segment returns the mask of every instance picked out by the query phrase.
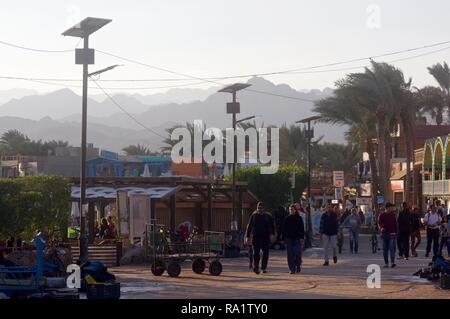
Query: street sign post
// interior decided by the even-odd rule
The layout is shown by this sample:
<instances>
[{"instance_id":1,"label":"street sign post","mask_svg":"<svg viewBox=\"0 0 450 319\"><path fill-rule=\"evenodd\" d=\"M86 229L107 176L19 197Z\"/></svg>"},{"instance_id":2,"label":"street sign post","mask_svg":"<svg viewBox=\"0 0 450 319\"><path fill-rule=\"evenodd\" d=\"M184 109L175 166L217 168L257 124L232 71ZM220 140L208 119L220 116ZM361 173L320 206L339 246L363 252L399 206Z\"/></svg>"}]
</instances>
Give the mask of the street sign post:
<instances>
[{"instance_id":1,"label":"street sign post","mask_svg":"<svg viewBox=\"0 0 450 319\"><path fill-rule=\"evenodd\" d=\"M345 186L344 177L344 171L333 171L333 185L338 188L341 188Z\"/></svg>"}]
</instances>

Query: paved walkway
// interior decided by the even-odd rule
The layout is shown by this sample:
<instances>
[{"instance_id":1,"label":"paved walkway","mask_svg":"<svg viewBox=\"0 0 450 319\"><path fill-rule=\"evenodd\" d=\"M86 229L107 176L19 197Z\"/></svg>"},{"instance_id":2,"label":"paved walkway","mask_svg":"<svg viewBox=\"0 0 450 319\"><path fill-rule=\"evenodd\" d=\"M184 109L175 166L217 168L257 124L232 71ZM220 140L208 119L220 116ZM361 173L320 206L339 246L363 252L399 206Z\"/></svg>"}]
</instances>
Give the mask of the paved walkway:
<instances>
[{"instance_id":1,"label":"paved walkway","mask_svg":"<svg viewBox=\"0 0 450 319\"><path fill-rule=\"evenodd\" d=\"M285 251L270 251L269 273L257 275L248 269L248 258L222 259L223 271L219 277L211 276L207 273L200 275L193 273L189 262L185 262L182 267L182 272L178 278L171 278L166 273L160 277L154 277L150 271L150 266L124 266L111 269L121 283L122 291L122 298L144 298L148 299L171 298L264 298L272 299L279 298L437 298L450 298L450 290L443 290L437 287L436 283L411 275L420 268L426 266L429 260L424 258L424 241L418 251L419 257L406 261L402 259L397 261L397 267L393 269L387 269L381 268L381 288L367 289L366 280L369 275L366 271L368 264L384 264L381 250L375 254L370 253L369 235L361 235L360 253L356 255L349 254L348 237L346 234L343 253L339 257L338 264L331 263L329 267L323 267L322 248L313 248L305 252L304 262L301 274L289 275L286 263Z\"/></svg>"}]
</instances>

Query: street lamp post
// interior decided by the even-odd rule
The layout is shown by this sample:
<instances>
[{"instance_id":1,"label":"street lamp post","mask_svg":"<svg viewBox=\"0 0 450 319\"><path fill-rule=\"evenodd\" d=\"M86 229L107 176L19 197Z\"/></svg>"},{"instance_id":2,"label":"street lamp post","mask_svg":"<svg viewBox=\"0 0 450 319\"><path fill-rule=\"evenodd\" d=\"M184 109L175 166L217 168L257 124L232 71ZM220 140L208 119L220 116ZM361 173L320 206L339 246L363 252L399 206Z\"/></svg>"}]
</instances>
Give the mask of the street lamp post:
<instances>
[{"instance_id":1,"label":"street lamp post","mask_svg":"<svg viewBox=\"0 0 450 319\"><path fill-rule=\"evenodd\" d=\"M311 141L314 136L314 132L311 128L311 122L317 120L321 118L321 116L313 116L294 122L297 123L307 123L307 129L306 133L307 143L307 167L308 177L307 196L307 200L308 222L308 230L305 242L305 248L309 248L312 247L311 211L311 153Z\"/></svg>"},{"instance_id":2,"label":"street lamp post","mask_svg":"<svg viewBox=\"0 0 450 319\"><path fill-rule=\"evenodd\" d=\"M249 117L238 121L236 118L236 114L240 113L240 104L236 100L236 92L244 89L252 85L249 84L239 83L235 83L219 90L218 92L231 93L234 100L230 103L227 103L227 113L232 115L232 123L233 133L236 129L236 125L241 122L255 117ZM234 133L233 148L232 179L232 210L231 231L237 231L237 224L236 217L237 219L235 198L236 196L236 176L237 146L236 148L237 141L236 136Z\"/></svg>"},{"instance_id":3,"label":"street lamp post","mask_svg":"<svg viewBox=\"0 0 450 319\"><path fill-rule=\"evenodd\" d=\"M81 142L80 185L80 205L81 219L79 244L80 248L80 261L85 262L88 257L85 218L84 206L86 203L86 143L87 121L87 95L88 67L89 64L94 64L95 56L94 50L89 48L89 36L111 21L110 19L104 19L88 17L69 29L62 33L62 35L83 38L84 42L84 46L83 49L76 49L75 64L83 64L83 77L82 100L82 123Z\"/></svg>"}]
</instances>

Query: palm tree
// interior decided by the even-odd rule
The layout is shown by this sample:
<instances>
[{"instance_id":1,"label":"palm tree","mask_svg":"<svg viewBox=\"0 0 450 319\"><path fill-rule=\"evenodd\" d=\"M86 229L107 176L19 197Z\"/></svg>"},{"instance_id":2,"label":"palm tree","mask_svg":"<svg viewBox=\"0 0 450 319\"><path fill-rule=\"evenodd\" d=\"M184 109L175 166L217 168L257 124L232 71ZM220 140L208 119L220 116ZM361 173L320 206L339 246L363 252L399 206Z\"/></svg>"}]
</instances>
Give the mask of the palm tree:
<instances>
[{"instance_id":1,"label":"palm tree","mask_svg":"<svg viewBox=\"0 0 450 319\"><path fill-rule=\"evenodd\" d=\"M322 117L320 121L331 124L346 125L350 127L346 134L346 138L348 143L368 152L369 156L372 174L372 181L374 194L377 193L379 186L378 170L376 162L376 153L374 141L376 137L376 131L374 118L374 114L369 112L368 110L360 105L358 100L347 90L347 83L344 81L338 81L336 84L337 88L335 92L334 96L318 101L315 106L314 111L319 113Z\"/></svg>"},{"instance_id":2,"label":"palm tree","mask_svg":"<svg viewBox=\"0 0 450 319\"><path fill-rule=\"evenodd\" d=\"M446 107L446 96L444 92L439 88L431 86L426 86L415 91L416 100L422 112L428 113L435 120L437 125L441 125L443 121L443 113Z\"/></svg>"},{"instance_id":3,"label":"palm tree","mask_svg":"<svg viewBox=\"0 0 450 319\"><path fill-rule=\"evenodd\" d=\"M152 151L143 145L138 144L136 145L130 145L121 149L129 156L137 155L146 156L151 155L155 155L158 153Z\"/></svg>"},{"instance_id":4,"label":"palm tree","mask_svg":"<svg viewBox=\"0 0 450 319\"><path fill-rule=\"evenodd\" d=\"M401 99L404 93L409 90L410 81L406 83L402 72L389 64L371 61L371 68L366 68L363 73L354 73L347 75L345 79L341 80L336 83L337 88L334 96L316 103L315 111L320 113L326 122L345 124L350 125L353 131L358 133L365 138L371 162L374 160L373 138L376 137L378 141L378 150L377 154L378 164L378 182L380 190L385 196L389 195L387 191L389 178L388 174L390 145L390 135L392 126L396 121ZM376 185L376 170L372 170L373 177Z\"/></svg>"},{"instance_id":5,"label":"palm tree","mask_svg":"<svg viewBox=\"0 0 450 319\"><path fill-rule=\"evenodd\" d=\"M447 108L449 116L450 116L450 71L449 67L446 62L443 62L443 64L438 63L432 66L427 68L429 72L435 79L439 85L445 98L445 104Z\"/></svg>"}]
</instances>

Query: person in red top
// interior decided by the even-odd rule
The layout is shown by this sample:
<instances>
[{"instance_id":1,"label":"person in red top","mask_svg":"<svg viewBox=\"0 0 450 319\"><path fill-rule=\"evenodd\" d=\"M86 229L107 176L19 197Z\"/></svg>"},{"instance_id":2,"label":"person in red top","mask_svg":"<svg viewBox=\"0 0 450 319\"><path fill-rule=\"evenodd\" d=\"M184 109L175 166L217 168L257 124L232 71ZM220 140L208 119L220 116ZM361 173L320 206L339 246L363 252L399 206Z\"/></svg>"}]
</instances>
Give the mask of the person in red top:
<instances>
[{"instance_id":1,"label":"person in red top","mask_svg":"<svg viewBox=\"0 0 450 319\"><path fill-rule=\"evenodd\" d=\"M380 214L378 220L378 225L381 232L381 238L383 245L383 255L385 263L385 268L389 267L389 262L388 257L390 257L391 263L391 267L393 268L397 265L395 264L396 244L396 239L398 228L396 216L394 212L395 206L394 204L387 202L385 211L384 208L380 208Z\"/></svg>"}]
</instances>

